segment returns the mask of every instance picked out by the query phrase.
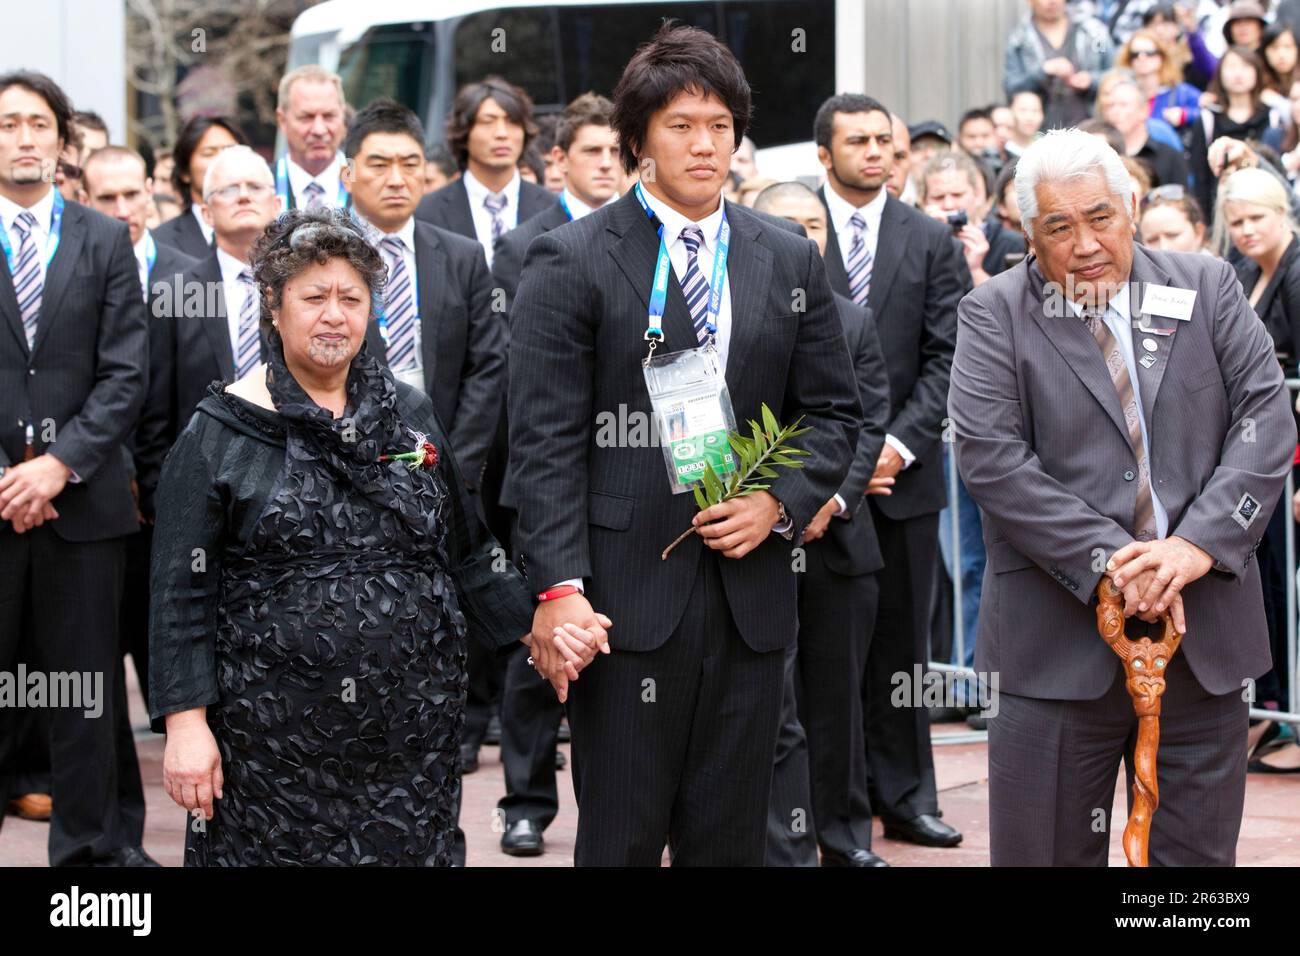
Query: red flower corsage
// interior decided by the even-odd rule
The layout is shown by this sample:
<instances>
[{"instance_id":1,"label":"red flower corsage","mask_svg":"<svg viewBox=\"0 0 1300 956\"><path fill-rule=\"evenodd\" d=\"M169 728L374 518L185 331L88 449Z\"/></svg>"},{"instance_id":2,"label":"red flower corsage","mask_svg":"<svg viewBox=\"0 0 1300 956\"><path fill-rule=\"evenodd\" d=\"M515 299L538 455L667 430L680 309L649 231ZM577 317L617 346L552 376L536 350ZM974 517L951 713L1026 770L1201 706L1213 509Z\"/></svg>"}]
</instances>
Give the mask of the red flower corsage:
<instances>
[{"instance_id":1,"label":"red flower corsage","mask_svg":"<svg viewBox=\"0 0 1300 956\"><path fill-rule=\"evenodd\" d=\"M436 447L425 439L425 435L417 434L415 451L391 455L380 455L379 462L398 461L405 462L411 471L436 468L438 461L438 453Z\"/></svg>"}]
</instances>

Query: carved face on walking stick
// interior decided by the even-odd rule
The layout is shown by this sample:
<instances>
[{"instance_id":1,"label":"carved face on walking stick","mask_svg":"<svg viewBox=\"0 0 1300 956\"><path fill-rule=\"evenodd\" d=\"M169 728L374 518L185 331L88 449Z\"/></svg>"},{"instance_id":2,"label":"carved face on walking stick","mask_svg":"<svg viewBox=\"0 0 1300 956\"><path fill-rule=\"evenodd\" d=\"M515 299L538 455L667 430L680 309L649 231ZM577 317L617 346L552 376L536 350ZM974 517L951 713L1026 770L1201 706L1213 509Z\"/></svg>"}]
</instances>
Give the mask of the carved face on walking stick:
<instances>
[{"instance_id":1,"label":"carved face on walking stick","mask_svg":"<svg viewBox=\"0 0 1300 956\"><path fill-rule=\"evenodd\" d=\"M1167 611L1162 618L1164 629L1162 638L1154 643L1148 636L1134 642L1124 635L1123 597L1109 576L1104 576L1098 586L1099 603L1097 613L1099 634L1124 663L1127 689L1134 702L1135 713L1139 716L1160 716L1160 697L1166 689L1165 672L1181 640Z\"/></svg>"}]
</instances>

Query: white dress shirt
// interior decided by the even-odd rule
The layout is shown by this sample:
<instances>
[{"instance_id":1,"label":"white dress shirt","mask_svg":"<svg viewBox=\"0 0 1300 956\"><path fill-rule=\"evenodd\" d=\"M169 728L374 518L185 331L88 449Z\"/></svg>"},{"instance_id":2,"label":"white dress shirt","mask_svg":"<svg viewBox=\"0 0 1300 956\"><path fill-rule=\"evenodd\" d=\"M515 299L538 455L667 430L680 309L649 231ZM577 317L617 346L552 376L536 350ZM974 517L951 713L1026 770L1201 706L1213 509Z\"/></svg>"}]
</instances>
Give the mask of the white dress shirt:
<instances>
[{"instance_id":1,"label":"white dress shirt","mask_svg":"<svg viewBox=\"0 0 1300 956\"><path fill-rule=\"evenodd\" d=\"M54 204L54 187L51 186L43 197L30 207L21 207L8 198L0 196L0 225L4 229L15 258L18 252L20 237L15 225L18 216L25 211L30 211L36 220L36 224L31 230L31 237L37 248L41 282L44 286L49 257L49 244Z\"/></svg>"},{"instance_id":2,"label":"white dress shirt","mask_svg":"<svg viewBox=\"0 0 1300 956\"><path fill-rule=\"evenodd\" d=\"M286 165L290 189L299 208L305 208L307 203L305 192L310 183L315 182L324 190L319 201L327 206L335 207L339 206L341 172L343 165L343 158L341 154L337 154L328 167L315 177L299 166L290 158L286 156Z\"/></svg>"},{"instance_id":3,"label":"white dress shirt","mask_svg":"<svg viewBox=\"0 0 1300 956\"><path fill-rule=\"evenodd\" d=\"M194 203L191 207L191 213L197 222L201 230L205 242L208 246L212 246L215 231L214 227L209 225L202 216L200 204Z\"/></svg>"},{"instance_id":4,"label":"white dress shirt","mask_svg":"<svg viewBox=\"0 0 1300 956\"><path fill-rule=\"evenodd\" d=\"M1144 446L1150 463L1151 441L1142 403L1139 377L1136 372L1129 285L1125 283L1110 301L1102 319L1115 337L1128 370L1136 404ZM1167 511L1160 501L1155 488L1155 480L1153 474L1150 478L1157 537L1164 538L1168 535L1169 520ZM1066 299L1076 317L1082 317L1083 306L1075 301ZM1156 338L1159 347L1170 347L1169 339Z\"/></svg>"},{"instance_id":5,"label":"white dress shirt","mask_svg":"<svg viewBox=\"0 0 1300 956\"><path fill-rule=\"evenodd\" d=\"M228 333L231 345L231 356L237 360L239 343L240 319L248 290L245 284L238 279L240 273L246 270L251 271L251 266L218 247L217 256L221 271L226 306Z\"/></svg>"},{"instance_id":6,"label":"white dress shirt","mask_svg":"<svg viewBox=\"0 0 1300 956\"><path fill-rule=\"evenodd\" d=\"M151 250L156 251L156 246L149 230L145 229L142 233L141 238L134 246L133 250L137 263L137 269L140 279L143 296L147 303L148 300L149 266L148 258Z\"/></svg>"},{"instance_id":7,"label":"white dress shirt","mask_svg":"<svg viewBox=\"0 0 1300 956\"><path fill-rule=\"evenodd\" d=\"M488 267L492 266L493 250L492 213L484 206L484 201L491 191L481 182L475 178L471 171L467 168L461 176L465 186L477 239L484 248ZM502 191L506 198L506 204L499 214L503 226L502 235L518 225L520 187L521 177L516 169L511 180Z\"/></svg>"},{"instance_id":8,"label":"white dress shirt","mask_svg":"<svg viewBox=\"0 0 1300 956\"><path fill-rule=\"evenodd\" d=\"M413 302L416 310L415 337L416 374L407 382L417 387L423 392L425 389L422 366L422 323L419 314L418 275L414 246L415 226L414 217L408 219L401 228L394 233L385 233L354 209L354 216L361 225L372 245L384 260L390 276L393 268L389 251L380 245L383 239L393 236L401 240L403 246L402 259L412 284Z\"/></svg>"},{"instance_id":9,"label":"white dress shirt","mask_svg":"<svg viewBox=\"0 0 1300 956\"><path fill-rule=\"evenodd\" d=\"M860 213L866 222L863 238L874 265L880 233L881 221L887 198L887 190L881 187L876 197L862 207L854 207L828 184L824 190L830 213L830 228L835 233L847 273L849 251L852 246L855 230L850 220L854 213ZM903 471L915 461L915 455L895 436L886 433L885 440L903 459Z\"/></svg>"},{"instance_id":10,"label":"white dress shirt","mask_svg":"<svg viewBox=\"0 0 1300 956\"><path fill-rule=\"evenodd\" d=\"M576 197L574 193L566 188L560 193L568 209L572 221L575 221L596 210ZM618 200L619 196L615 194L602 205L609 205Z\"/></svg>"}]
</instances>

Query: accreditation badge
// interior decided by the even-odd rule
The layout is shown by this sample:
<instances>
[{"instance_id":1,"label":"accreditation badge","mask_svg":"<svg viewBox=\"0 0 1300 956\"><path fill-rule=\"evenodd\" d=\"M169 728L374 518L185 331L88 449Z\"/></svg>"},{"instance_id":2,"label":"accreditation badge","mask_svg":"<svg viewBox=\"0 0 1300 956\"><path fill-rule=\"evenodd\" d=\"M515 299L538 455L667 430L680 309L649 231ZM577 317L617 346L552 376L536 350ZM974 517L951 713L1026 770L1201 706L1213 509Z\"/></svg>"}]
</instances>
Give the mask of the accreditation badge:
<instances>
[{"instance_id":1,"label":"accreditation badge","mask_svg":"<svg viewBox=\"0 0 1300 956\"><path fill-rule=\"evenodd\" d=\"M714 347L706 346L648 358L643 367L672 494L684 493L703 478L707 464L721 479L737 469L737 461L728 436L737 426L719 355Z\"/></svg>"}]
</instances>

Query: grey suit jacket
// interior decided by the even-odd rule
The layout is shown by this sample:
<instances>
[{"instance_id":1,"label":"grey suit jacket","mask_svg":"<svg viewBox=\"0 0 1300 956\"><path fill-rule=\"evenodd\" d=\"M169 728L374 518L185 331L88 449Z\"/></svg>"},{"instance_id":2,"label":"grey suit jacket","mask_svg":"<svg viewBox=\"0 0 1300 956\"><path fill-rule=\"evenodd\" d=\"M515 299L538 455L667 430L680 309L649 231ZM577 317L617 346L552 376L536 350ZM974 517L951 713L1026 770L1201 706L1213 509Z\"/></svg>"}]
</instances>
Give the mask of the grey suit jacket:
<instances>
[{"instance_id":1,"label":"grey suit jacket","mask_svg":"<svg viewBox=\"0 0 1300 956\"><path fill-rule=\"evenodd\" d=\"M651 650L669 640L689 600L705 546L690 538L663 561L659 553L698 513L692 494L671 495L660 446L643 441L602 442L602 417L650 420L651 406L642 373L647 307L658 248L657 231L630 192L617 202L538 236L529 245L511 315L509 418L510 472L517 477L518 549L530 581L538 590L569 578L585 578L592 605L614 619L614 649ZM728 202L732 237L727 269L733 321L725 376L738 421L757 419L765 402L784 425L802 416L811 430L795 442L810 453L805 469L781 469L770 490L784 505L798 532L844 481L862 417L844 332L815 245L768 218ZM787 647L796 633L797 581L792 569L791 543L774 533L744 559L721 559L722 582L738 631L750 647L761 652ZM688 307L676 281L669 280L660 354L697 346ZM791 301L794 289L806 290L802 303Z\"/></svg>"},{"instance_id":2,"label":"grey suit jacket","mask_svg":"<svg viewBox=\"0 0 1300 956\"><path fill-rule=\"evenodd\" d=\"M1120 404L1096 341L1058 295L1044 301L1044 280L1033 256L963 298L949 400L961 477L985 515L986 566L975 667L1000 672L1001 688L1016 695L1057 699L1096 699L1106 692L1117 672L1117 658L1097 635L1093 594L1110 555L1131 541L1138 482ZM1205 256L1160 252L1134 246L1131 280L1196 290L1192 319L1186 323L1150 316L1150 325L1177 327L1172 337L1158 339L1155 365L1136 369L1149 436L1152 485L1169 516L1169 534L1184 537L1215 557L1214 571L1183 589L1188 633L1180 648L1200 684L1212 694L1232 693L1270 668L1270 656L1255 552L1282 489L1297 442L1285 385L1269 336L1249 305L1230 266ZM1133 290L1133 321L1140 321L1140 296ZM1148 354L1139 344L1146 336L1134 329L1137 356Z\"/></svg>"}]
</instances>

